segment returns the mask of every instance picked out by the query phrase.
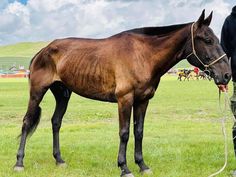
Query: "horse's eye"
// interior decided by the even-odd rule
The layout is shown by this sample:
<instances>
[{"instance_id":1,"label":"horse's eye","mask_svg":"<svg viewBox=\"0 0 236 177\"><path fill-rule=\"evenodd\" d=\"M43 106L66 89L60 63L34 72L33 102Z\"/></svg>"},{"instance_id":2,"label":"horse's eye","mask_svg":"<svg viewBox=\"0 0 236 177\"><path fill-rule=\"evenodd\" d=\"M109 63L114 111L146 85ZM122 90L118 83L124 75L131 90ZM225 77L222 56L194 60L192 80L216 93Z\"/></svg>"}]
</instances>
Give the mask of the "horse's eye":
<instances>
[{"instance_id":1,"label":"horse's eye","mask_svg":"<svg viewBox=\"0 0 236 177\"><path fill-rule=\"evenodd\" d=\"M204 40L206 44L212 44L212 40L208 38L205 38Z\"/></svg>"}]
</instances>

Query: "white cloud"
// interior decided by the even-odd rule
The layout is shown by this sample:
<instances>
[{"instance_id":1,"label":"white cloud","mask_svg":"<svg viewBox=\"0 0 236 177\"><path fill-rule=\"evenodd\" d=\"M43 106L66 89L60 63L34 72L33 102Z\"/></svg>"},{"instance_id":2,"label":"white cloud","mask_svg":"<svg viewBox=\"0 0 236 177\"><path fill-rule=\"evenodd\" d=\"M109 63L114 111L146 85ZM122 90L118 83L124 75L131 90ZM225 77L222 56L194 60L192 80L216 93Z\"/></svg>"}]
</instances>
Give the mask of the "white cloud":
<instances>
[{"instance_id":1,"label":"white cloud","mask_svg":"<svg viewBox=\"0 0 236 177\"><path fill-rule=\"evenodd\" d=\"M34 41L51 40L55 38L59 38L71 36L82 37L92 37L96 38L101 37L106 37L124 30L144 26L151 26L184 23L197 20L203 8L206 8L208 14L212 10L214 10L214 16L212 24L212 28L215 30L217 35L219 35L223 21L230 11L232 4L230 4L225 0L201 0L197 1L193 0L151 0L147 1L123 0L42 0L29 0L26 5L21 4L18 2L11 3L9 4L7 0L1 0L0 5L0 44L5 44L14 43L22 41Z\"/></svg>"},{"instance_id":2,"label":"white cloud","mask_svg":"<svg viewBox=\"0 0 236 177\"><path fill-rule=\"evenodd\" d=\"M233 5L226 2L227 1L221 0L201 0L197 1L193 0L177 0L179 1L173 0L169 0L169 2L168 6L173 8L174 10L175 8L174 13L171 11L169 11L169 19L171 23L176 22L180 23L184 21L196 21L200 14L203 9L206 9L206 16L208 16L213 9L213 19L211 25L212 28L219 37L220 35L221 27L222 27L224 20L229 14Z\"/></svg>"}]
</instances>

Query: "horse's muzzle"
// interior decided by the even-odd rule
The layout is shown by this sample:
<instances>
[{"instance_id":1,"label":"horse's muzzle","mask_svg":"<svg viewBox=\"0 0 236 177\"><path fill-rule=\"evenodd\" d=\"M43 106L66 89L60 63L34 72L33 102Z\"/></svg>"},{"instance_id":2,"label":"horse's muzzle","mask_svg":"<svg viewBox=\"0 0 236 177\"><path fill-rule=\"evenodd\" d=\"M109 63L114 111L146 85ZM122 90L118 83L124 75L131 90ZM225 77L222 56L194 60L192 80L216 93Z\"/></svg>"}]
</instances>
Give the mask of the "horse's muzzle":
<instances>
[{"instance_id":1,"label":"horse's muzzle","mask_svg":"<svg viewBox=\"0 0 236 177\"><path fill-rule=\"evenodd\" d=\"M225 73L221 75L219 75L215 74L213 78L216 85L227 85L231 78L231 73L227 72L228 73Z\"/></svg>"}]
</instances>

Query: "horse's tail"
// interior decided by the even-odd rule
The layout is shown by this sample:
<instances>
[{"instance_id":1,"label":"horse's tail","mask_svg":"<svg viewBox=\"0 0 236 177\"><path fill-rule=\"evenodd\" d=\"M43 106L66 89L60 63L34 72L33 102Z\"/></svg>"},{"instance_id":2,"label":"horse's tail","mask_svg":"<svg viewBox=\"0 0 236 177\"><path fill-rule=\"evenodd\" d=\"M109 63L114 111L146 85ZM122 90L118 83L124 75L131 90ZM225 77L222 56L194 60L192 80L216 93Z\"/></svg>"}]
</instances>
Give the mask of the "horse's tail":
<instances>
[{"instance_id":1,"label":"horse's tail","mask_svg":"<svg viewBox=\"0 0 236 177\"><path fill-rule=\"evenodd\" d=\"M37 52L31 60L29 66L29 71L33 62L39 55L44 49L43 47L39 52ZM30 73L29 75L29 80L30 78Z\"/></svg>"},{"instance_id":2,"label":"horse's tail","mask_svg":"<svg viewBox=\"0 0 236 177\"><path fill-rule=\"evenodd\" d=\"M31 117L33 118L32 122L30 122L28 129L28 135L32 135L36 129L40 121L41 115L41 109L39 105L37 108L34 116Z\"/></svg>"},{"instance_id":3,"label":"horse's tail","mask_svg":"<svg viewBox=\"0 0 236 177\"><path fill-rule=\"evenodd\" d=\"M41 113L41 109L39 105L36 109L36 110L33 116L29 117L31 118L30 121L25 119L25 117L23 121L25 124L25 121L27 121L27 136L31 136L33 134L37 127L40 121ZM17 137L19 138L23 135L21 134ZM26 128L26 127L23 126L22 129Z\"/></svg>"},{"instance_id":4,"label":"horse's tail","mask_svg":"<svg viewBox=\"0 0 236 177\"><path fill-rule=\"evenodd\" d=\"M32 58L30 62L29 68L29 70L35 58L37 58L37 57L45 48L46 47L43 48L35 54L33 58Z\"/></svg>"}]
</instances>

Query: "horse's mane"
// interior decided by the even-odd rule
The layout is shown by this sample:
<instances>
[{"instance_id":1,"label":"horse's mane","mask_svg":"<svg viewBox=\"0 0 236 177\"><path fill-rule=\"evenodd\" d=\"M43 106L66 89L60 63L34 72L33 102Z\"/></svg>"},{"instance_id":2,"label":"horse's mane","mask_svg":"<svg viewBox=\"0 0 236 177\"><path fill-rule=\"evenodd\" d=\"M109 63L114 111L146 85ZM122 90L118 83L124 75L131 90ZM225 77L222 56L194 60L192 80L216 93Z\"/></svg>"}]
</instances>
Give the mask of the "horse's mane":
<instances>
[{"instance_id":1,"label":"horse's mane","mask_svg":"<svg viewBox=\"0 0 236 177\"><path fill-rule=\"evenodd\" d=\"M186 23L184 24L180 24L167 26L153 27L149 27L137 28L125 31L123 32L128 33L142 34L144 35L153 36L157 35L158 36L163 36L178 30L192 23Z\"/></svg>"}]
</instances>

